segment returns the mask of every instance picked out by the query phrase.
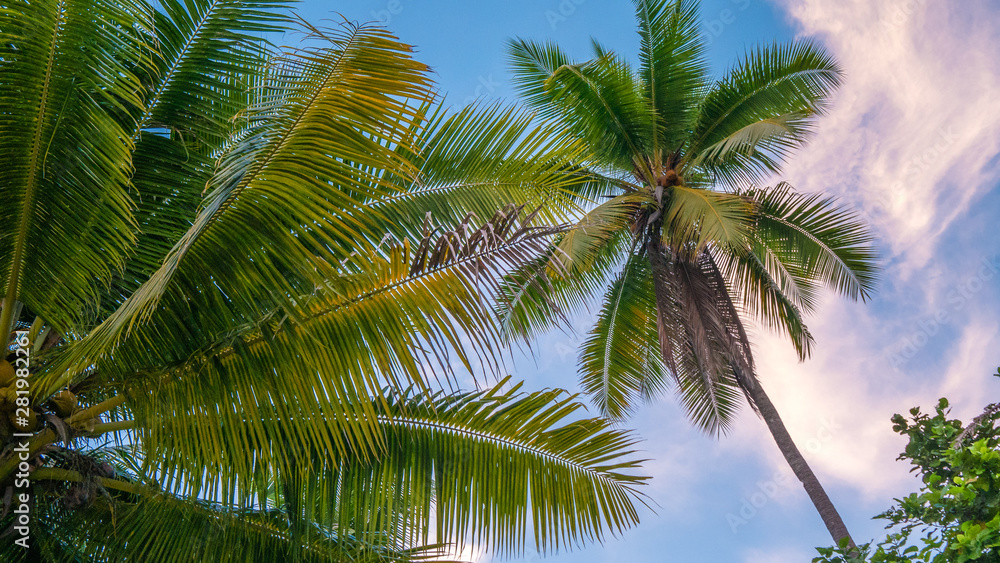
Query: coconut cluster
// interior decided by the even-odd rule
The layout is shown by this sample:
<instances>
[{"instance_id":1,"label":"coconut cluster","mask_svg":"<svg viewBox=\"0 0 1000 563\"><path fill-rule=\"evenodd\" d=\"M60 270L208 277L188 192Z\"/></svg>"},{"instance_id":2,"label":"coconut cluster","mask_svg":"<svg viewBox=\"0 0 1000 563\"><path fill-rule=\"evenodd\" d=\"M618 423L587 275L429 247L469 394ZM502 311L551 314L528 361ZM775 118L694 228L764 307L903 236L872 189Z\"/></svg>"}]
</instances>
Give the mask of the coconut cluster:
<instances>
[{"instance_id":1,"label":"coconut cluster","mask_svg":"<svg viewBox=\"0 0 1000 563\"><path fill-rule=\"evenodd\" d=\"M16 401L18 396L16 392L16 369L8 360L0 361L0 431L5 437L9 437L13 432L31 432L37 429L39 420L35 408L28 407L28 427L17 425L18 415ZM20 414L23 415L23 409Z\"/></svg>"},{"instance_id":2,"label":"coconut cluster","mask_svg":"<svg viewBox=\"0 0 1000 563\"><path fill-rule=\"evenodd\" d=\"M32 405L27 407L28 414L25 418L23 409L19 410L16 402L18 397L16 386L16 369L9 361L4 360L0 362L0 438L5 440L9 438L16 432L33 432L39 430L46 416L53 415L61 419L68 419L82 409L75 394L69 390L63 390L51 397L44 406L38 406ZM94 426L99 420L95 418L76 425L85 430L92 430ZM19 419L27 420L27 426L18 425Z\"/></svg>"}]
</instances>

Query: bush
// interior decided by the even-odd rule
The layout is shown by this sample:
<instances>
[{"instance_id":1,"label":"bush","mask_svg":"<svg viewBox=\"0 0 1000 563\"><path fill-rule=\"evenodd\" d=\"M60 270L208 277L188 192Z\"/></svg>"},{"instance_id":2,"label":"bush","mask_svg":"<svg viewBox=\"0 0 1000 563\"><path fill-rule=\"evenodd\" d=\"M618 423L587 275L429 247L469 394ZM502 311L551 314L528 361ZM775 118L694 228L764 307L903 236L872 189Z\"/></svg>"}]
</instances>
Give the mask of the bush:
<instances>
[{"instance_id":1,"label":"bush","mask_svg":"<svg viewBox=\"0 0 1000 563\"><path fill-rule=\"evenodd\" d=\"M909 460L922 479L922 489L902 499L896 499L897 504L875 518L887 520L889 533L883 542L860 545L853 553L845 546L817 549L821 556L813 559L813 563L875 563L892 562L959 563L974 561L982 563L1000 563L1000 433L996 424L1000 416L1000 403L990 405L966 427L958 420L948 418L949 400L942 398L936 406L934 415L922 413L919 407L911 408L909 420L898 413L892 418L893 430L909 438L909 443L898 459Z\"/></svg>"}]
</instances>

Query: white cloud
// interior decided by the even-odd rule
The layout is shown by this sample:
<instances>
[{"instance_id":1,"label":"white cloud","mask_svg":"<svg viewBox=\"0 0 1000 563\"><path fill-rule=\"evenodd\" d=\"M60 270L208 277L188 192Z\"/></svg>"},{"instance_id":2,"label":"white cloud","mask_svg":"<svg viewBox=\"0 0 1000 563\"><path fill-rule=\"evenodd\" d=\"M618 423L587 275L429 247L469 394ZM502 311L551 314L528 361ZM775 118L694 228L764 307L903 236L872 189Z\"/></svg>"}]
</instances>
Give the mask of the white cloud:
<instances>
[{"instance_id":1,"label":"white cloud","mask_svg":"<svg viewBox=\"0 0 1000 563\"><path fill-rule=\"evenodd\" d=\"M967 422L972 418L980 414L986 402L992 402L996 399L985 399L991 396L996 397L997 381L992 381L983 376L984 370L988 373L998 360L995 347L985 346L984 343L1000 341L998 337L1000 326L995 318L986 319L974 318L964 329L961 338L949 356L952 360L940 388L940 395L949 398L953 410L952 416Z\"/></svg>"},{"instance_id":2,"label":"white cloud","mask_svg":"<svg viewBox=\"0 0 1000 563\"><path fill-rule=\"evenodd\" d=\"M1000 59L993 55L1000 22L984 2L953 3L946 0L904 0L873 2L866 0L780 0L805 36L818 37L831 49L846 71L846 79L829 115L821 120L816 140L790 163L783 175L800 189L832 191L860 204L875 222L893 254L906 254L900 274L905 277L926 264L934 252L933 242L996 177L987 167L1000 148L1000 104L995 103L1000 87Z\"/></svg>"}]
</instances>

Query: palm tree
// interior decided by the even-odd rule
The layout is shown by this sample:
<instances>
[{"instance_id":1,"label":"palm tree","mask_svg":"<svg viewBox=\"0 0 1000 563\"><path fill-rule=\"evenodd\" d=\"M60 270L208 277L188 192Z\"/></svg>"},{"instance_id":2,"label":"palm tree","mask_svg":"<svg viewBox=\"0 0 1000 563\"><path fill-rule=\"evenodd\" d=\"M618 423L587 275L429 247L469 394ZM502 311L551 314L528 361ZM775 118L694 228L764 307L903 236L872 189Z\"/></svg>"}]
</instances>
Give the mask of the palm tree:
<instances>
[{"instance_id":1,"label":"palm tree","mask_svg":"<svg viewBox=\"0 0 1000 563\"><path fill-rule=\"evenodd\" d=\"M437 386L453 383L452 363L497 372L502 361L500 330L489 308L501 274L549 246L566 203L594 187L573 170L585 148L567 135L551 134L526 113L495 106L444 112L437 103L425 68L386 30L347 25L335 31L308 30L307 47L278 49L260 38L298 25L279 0L14 0L0 9L0 199L5 219L0 226L1 334L9 334L9 356L0 362L0 480L6 495L0 525L15 534L0 546L3 561L408 561L438 558L445 543L465 542L501 553L520 553L530 540L543 552L601 538L636 524L640 478L630 435L601 420L580 418L576 400L558 390L524 393L504 380L482 391L446 394ZM23 504L31 511L27 536L18 528Z\"/></svg>"},{"instance_id":2,"label":"palm tree","mask_svg":"<svg viewBox=\"0 0 1000 563\"><path fill-rule=\"evenodd\" d=\"M828 197L795 193L787 184L760 187L805 140L842 76L836 64L822 49L805 42L757 47L720 79L709 79L696 1L635 0L641 49L639 70L595 41L593 60L574 63L559 46L514 39L510 46L515 85L529 105L589 146L598 159L591 173L604 179L590 195L596 203L545 256L522 268L509 279L500 312L509 333L523 337L552 325L567 308L586 307L595 292L607 287L595 326L584 343L579 365L582 386L607 417L620 418L673 384L693 423L713 435L728 430L744 397L766 423L782 453L805 488L834 539L850 541L847 528L785 428L756 375L744 318L750 318L789 337L802 360L809 355L813 341L802 315L814 309L823 286L851 298L867 298L875 280L875 255L867 228Z\"/></svg>"}]
</instances>

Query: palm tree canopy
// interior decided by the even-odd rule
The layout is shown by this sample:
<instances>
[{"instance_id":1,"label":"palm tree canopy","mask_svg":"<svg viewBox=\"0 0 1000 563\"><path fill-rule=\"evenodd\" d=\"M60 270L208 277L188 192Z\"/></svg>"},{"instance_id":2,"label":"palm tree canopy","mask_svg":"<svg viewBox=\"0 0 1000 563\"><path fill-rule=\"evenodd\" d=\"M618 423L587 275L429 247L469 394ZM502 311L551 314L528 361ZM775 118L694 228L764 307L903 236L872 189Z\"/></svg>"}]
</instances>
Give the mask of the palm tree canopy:
<instances>
[{"instance_id":1,"label":"palm tree canopy","mask_svg":"<svg viewBox=\"0 0 1000 563\"><path fill-rule=\"evenodd\" d=\"M508 336L526 337L557 322L566 309L588 304L596 292L606 289L597 321L584 344L579 366L583 387L606 415L623 418L642 402L673 386L692 419L704 430L715 433L728 429L748 386L756 385L753 360L742 318L748 318L788 336L803 360L814 343L802 316L814 308L824 287L853 299L867 299L876 281L876 255L870 233L857 217L828 196L797 194L787 183L763 187L791 153L804 144L842 78L837 64L821 48L808 42L764 45L751 50L721 78L711 79L698 17L698 2L687 0L635 0L640 46L638 67L594 41L594 58L576 63L557 45L517 39L509 45L515 83L527 104L590 147L599 162L589 170L603 188L571 233L561 236L545 256L508 277L499 313Z\"/></svg>"},{"instance_id":2,"label":"palm tree canopy","mask_svg":"<svg viewBox=\"0 0 1000 563\"><path fill-rule=\"evenodd\" d=\"M34 0L9 2L0 12L0 135L5 172L0 183L5 222L0 227L3 330L15 329L20 352L31 356L30 420L17 421L4 394L0 433L10 443L13 431L29 432L36 527L47 529L28 556L57 560L204 560L407 561L437 557L442 544L464 541L502 553L520 553L530 541L543 552L603 538L636 524L641 492L632 436L599 420L581 418L575 399L557 391L519 393L516 386L456 395L434 391L453 381L451 365L501 371L503 330L489 310L504 272L546 252L576 201L606 189L606 181L581 173L587 146L516 109L493 105L445 112L412 50L382 28L346 25L334 30L309 29L308 47L279 50L259 37L297 26L282 0ZM0 456L0 481L10 483L18 460L10 451ZM26 555L7 542L3 560Z\"/></svg>"}]
</instances>

